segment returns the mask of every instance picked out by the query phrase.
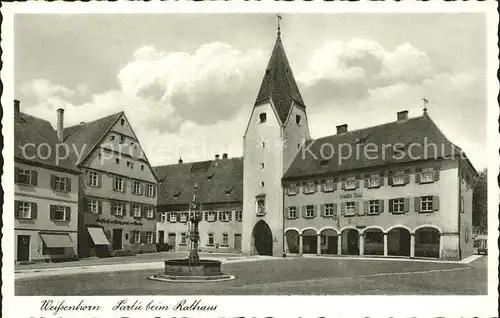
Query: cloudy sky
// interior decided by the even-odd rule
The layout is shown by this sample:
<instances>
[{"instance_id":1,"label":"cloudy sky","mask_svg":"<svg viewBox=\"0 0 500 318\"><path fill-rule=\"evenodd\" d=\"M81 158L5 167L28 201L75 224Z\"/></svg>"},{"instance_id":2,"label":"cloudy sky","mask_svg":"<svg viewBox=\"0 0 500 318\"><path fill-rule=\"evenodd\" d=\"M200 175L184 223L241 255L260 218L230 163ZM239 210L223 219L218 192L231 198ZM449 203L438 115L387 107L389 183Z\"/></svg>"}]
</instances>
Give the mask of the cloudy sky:
<instances>
[{"instance_id":1,"label":"cloudy sky","mask_svg":"<svg viewBox=\"0 0 500 318\"><path fill-rule=\"evenodd\" d=\"M173 163L181 156L185 161L209 159L216 153L228 152L230 156L242 156L242 137L276 37L276 18L271 14L196 15L192 14L176 15L171 14L111 15L15 15L15 70L16 98L21 100L23 111L55 123L57 108L65 108L65 124L69 126L124 110L150 160L153 165ZM429 114L448 137L465 150L477 169L486 167L486 99L485 84L486 62L486 26L483 14L285 14L282 23L282 40L307 108L313 138L334 134L336 125L347 123L350 130L396 120L396 111L407 109L412 117L422 115L422 97L429 99Z\"/></svg>"}]
</instances>

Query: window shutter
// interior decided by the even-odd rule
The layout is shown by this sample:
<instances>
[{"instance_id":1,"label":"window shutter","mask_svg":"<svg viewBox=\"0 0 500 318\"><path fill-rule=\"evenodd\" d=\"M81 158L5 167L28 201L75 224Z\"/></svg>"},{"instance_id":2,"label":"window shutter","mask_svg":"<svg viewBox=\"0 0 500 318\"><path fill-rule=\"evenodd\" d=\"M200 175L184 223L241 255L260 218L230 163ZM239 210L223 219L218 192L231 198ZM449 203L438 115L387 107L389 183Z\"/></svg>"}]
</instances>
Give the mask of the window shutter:
<instances>
[{"instance_id":1,"label":"window shutter","mask_svg":"<svg viewBox=\"0 0 500 318\"><path fill-rule=\"evenodd\" d=\"M55 180L56 177L53 175L51 175L51 179L50 186L51 184L51 189L55 190L56 189Z\"/></svg>"},{"instance_id":2,"label":"window shutter","mask_svg":"<svg viewBox=\"0 0 500 318\"><path fill-rule=\"evenodd\" d=\"M355 203L355 214L363 215L362 210L360 208L359 203L357 200Z\"/></svg>"},{"instance_id":3,"label":"window shutter","mask_svg":"<svg viewBox=\"0 0 500 318\"><path fill-rule=\"evenodd\" d=\"M409 211L409 198L404 198L404 211L405 213Z\"/></svg>"},{"instance_id":4,"label":"window shutter","mask_svg":"<svg viewBox=\"0 0 500 318\"><path fill-rule=\"evenodd\" d=\"M336 179L332 179L332 184L333 190L337 190L337 180Z\"/></svg>"},{"instance_id":5,"label":"window shutter","mask_svg":"<svg viewBox=\"0 0 500 318\"><path fill-rule=\"evenodd\" d=\"M71 220L71 207L67 207L65 208L66 216L66 221L70 222Z\"/></svg>"},{"instance_id":6,"label":"window shutter","mask_svg":"<svg viewBox=\"0 0 500 318\"><path fill-rule=\"evenodd\" d=\"M393 213L393 199L390 199L389 202L389 212L392 213Z\"/></svg>"},{"instance_id":7,"label":"window shutter","mask_svg":"<svg viewBox=\"0 0 500 318\"><path fill-rule=\"evenodd\" d=\"M433 173L434 181L438 181L439 179L439 167L435 167L433 171Z\"/></svg>"},{"instance_id":8,"label":"window shutter","mask_svg":"<svg viewBox=\"0 0 500 318\"><path fill-rule=\"evenodd\" d=\"M15 170L15 182L18 182L19 180L20 169L16 167Z\"/></svg>"},{"instance_id":9,"label":"window shutter","mask_svg":"<svg viewBox=\"0 0 500 318\"><path fill-rule=\"evenodd\" d=\"M50 205L50 220L53 220L54 218L55 211L55 207L54 205Z\"/></svg>"},{"instance_id":10,"label":"window shutter","mask_svg":"<svg viewBox=\"0 0 500 318\"><path fill-rule=\"evenodd\" d=\"M221 211L218 211L219 219L220 220L222 221L223 219L223 213L225 212Z\"/></svg>"},{"instance_id":11,"label":"window shutter","mask_svg":"<svg viewBox=\"0 0 500 318\"><path fill-rule=\"evenodd\" d=\"M117 190L116 183L116 176L114 176L113 179L113 190L116 191Z\"/></svg>"},{"instance_id":12,"label":"window shutter","mask_svg":"<svg viewBox=\"0 0 500 318\"><path fill-rule=\"evenodd\" d=\"M421 174L422 170L421 168L417 168L415 171L415 183L420 183L421 181Z\"/></svg>"},{"instance_id":13,"label":"window shutter","mask_svg":"<svg viewBox=\"0 0 500 318\"><path fill-rule=\"evenodd\" d=\"M409 170L405 170L404 175L404 183L407 184L410 182L410 175L411 171L408 169Z\"/></svg>"},{"instance_id":14,"label":"window shutter","mask_svg":"<svg viewBox=\"0 0 500 318\"><path fill-rule=\"evenodd\" d=\"M233 220L232 219L232 217L233 211L229 211L229 221Z\"/></svg>"},{"instance_id":15,"label":"window shutter","mask_svg":"<svg viewBox=\"0 0 500 318\"><path fill-rule=\"evenodd\" d=\"M438 211L439 209L439 196L434 196L433 199L433 209L434 211Z\"/></svg>"},{"instance_id":16,"label":"window shutter","mask_svg":"<svg viewBox=\"0 0 500 318\"><path fill-rule=\"evenodd\" d=\"M346 189L345 180L345 178L341 178L340 180L341 184L341 189L344 190Z\"/></svg>"},{"instance_id":17,"label":"window shutter","mask_svg":"<svg viewBox=\"0 0 500 318\"><path fill-rule=\"evenodd\" d=\"M156 232L153 232L152 235L152 243L155 244L156 244Z\"/></svg>"},{"instance_id":18,"label":"window shutter","mask_svg":"<svg viewBox=\"0 0 500 318\"><path fill-rule=\"evenodd\" d=\"M102 201L99 200L98 203L98 214L101 215L102 215L103 209L102 205Z\"/></svg>"},{"instance_id":19,"label":"window shutter","mask_svg":"<svg viewBox=\"0 0 500 318\"><path fill-rule=\"evenodd\" d=\"M152 215L151 219L157 219L157 216L158 214L156 210L156 207L150 207L151 210L152 208Z\"/></svg>"},{"instance_id":20,"label":"window shutter","mask_svg":"<svg viewBox=\"0 0 500 318\"><path fill-rule=\"evenodd\" d=\"M127 216L127 212L129 204L123 203L122 202L123 206L123 215L124 217Z\"/></svg>"},{"instance_id":21,"label":"window shutter","mask_svg":"<svg viewBox=\"0 0 500 318\"><path fill-rule=\"evenodd\" d=\"M302 218L305 218L306 216L306 206L303 206L301 207L302 211Z\"/></svg>"},{"instance_id":22,"label":"window shutter","mask_svg":"<svg viewBox=\"0 0 500 318\"><path fill-rule=\"evenodd\" d=\"M102 175L101 173L97 173L97 185L98 187L102 187Z\"/></svg>"},{"instance_id":23,"label":"window shutter","mask_svg":"<svg viewBox=\"0 0 500 318\"><path fill-rule=\"evenodd\" d=\"M364 201L363 204L364 205L363 208L364 214L368 214L369 212L369 201Z\"/></svg>"},{"instance_id":24,"label":"window shutter","mask_svg":"<svg viewBox=\"0 0 500 318\"><path fill-rule=\"evenodd\" d=\"M325 204L321 204L320 207L321 211L320 214L321 212L321 217L324 217L325 215Z\"/></svg>"},{"instance_id":25,"label":"window shutter","mask_svg":"<svg viewBox=\"0 0 500 318\"><path fill-rule=\"evenodd\" d=\"M130 243L135 243L134 240L134 231L131 231L129 234L130 239Z\"/></svg>"},{"instance_id":26,"label":"window shutter","mask_svg":"<svg viewBox=\"0 0 500 318\"><path fill-rule=\"evenodd\" d=\"M365 176L364 183L364 187L367 188L369 187L369 176L367 173Z\"/></svg>"},{"instance_id":27,"label":"window shutter","mask_svg":"<svg viewBox=\"0 0 500 318\"><path fill-rule=\"evenodd\" d=\"M386 201L382 200L379 200L379 213L383 213L384 211L384 202Z\"/></svg>"},{"instance_id":28,"label":"window shutter","mask_svg":"<svg viewBox=\"0 0 500 318\"><path fill-rule=\"evenodd\" d=\"M359 179L357 178L356 177L355 184L355 188L358 189L360 185Z\"/></svg>"},{"instance_id":29,"label":"window shutter","mask_svg":"<svg viewBox=\"0 0 500 318\"><path fill-rule=\"evenodd\" d=\"M31 172L31 185L33 186L37 186L37 171L33 170Z\"/></svg>"},{"instance_id":30,"label":"window shutter","mask_svg":"<svg viewBox=\"0 0 500 318\"><path fill-rule=\"evenodd\" d=\"M141 243L146 243L147 238L146 237L147 232L142 231L141 233L140 231L140 237Z\"/></svg>"},{"instance_id":31,"label":"window shutter","mask_svg":"<svg viewBox=\"0 0 500 318\"><path fill-rule=\"evenodd\" d=\"M305 194L306 192L306 183L305 182L301 183L301 185L302 193Z\"/></svg>"},{"instance_id":32,"label":"window shutter","mask_svg":"<svg viewBox=\"0 0 500 318\"><path fill-rule=\"evenodd\" d=\"M419 197L415 197L414 200L414 208L415 212L420 212L421 200L421 198Z\"/></svg>"},{"instance_id":33,"label":"window shutter","mask_svg":"<svg viewBox=\"0 0 500 318\"><path fill-rule=\"evenodd\" d=\"M344 216L345 214L346 207L346 203L344 202L342 202L341 205L341 216Z\"/></svg>"},{"instance_id":34,"label":"window shutter","mask_svg":"<svg viewBox=\"0 0 500 318\"><path fill-rule=\"evenodd\" d=\"M18 219L19 217L19 206L20 202L16 200L15 201L15 206L14 204L15 209L14 213L15 215L15 219Z\"/></svg>"},{"instance_id":35,"label":"window shutter","mask_svg":"<svg viewBox=\"0 0 500 318\"><path fill-rule=\"evenodd\" d=\"M385 174L386 173L382 172L378 175L380 176L380 180L379 183L380 181L380 186L384 186L385 180Z\"/></svg>"},{"instance_id":36,"label":"window shutter","mask_svg":"<svg viewBox=\"0 0 500 318\"><path fill-rule=\"evenodd\" d=\"M208 212L204 212L205 220L206 221L208 221Z\"/></svg>"},{"instance_id":37,"label":"window shutter","mask_svg":"<svg viewBox=\"0 0 500 318\"><path fill-rule=\"evenodd\" d=\"M214 222L218 220L217 216L217 212L215 212L214 217Z\"/></svg>"},{"instance_id":38,"label":"window shutter","mask_svg":"<svg viewBox=\"0 0 500 318\"><path fill-rule=\"evenodd\" d=\"M393 172L389 172L388 175L388 185L391 185L392 187L393 183Z\"/></svg>"},{"instance_id":39,"label":"window shutter","mask_svg":"<svg viewBox=\"0 0 500 318\"><path fill-rule=\"evenodd\" d=\"M127 179L123 179L123 192L126 192L127 186Z\"/></svg>"},{"instance_id":40,"label":"window shutter","mask_svg":"<svg viewBox=\"0 0 500 318\"><path fill-rule=\"evenodd\" d=\"M71 179L69 178L65 178L66 187L66 191L69 192L71 192Z\"/></svg>"},{"instance_id":41,"label":"window shutter","mask_svg":"<svg viewBox=\"0 0 500 318\"><path fill-rule=\"evenodd\" d=\"M31 204L31 219L37 219L37 203L33 202Z\"/></svg>"},{"instance_id":42,"label":"window shutter","mask_svg":"<svg viewBox=\"0 0 500 318\"><path fill-rule=\"evenodd\" d=\"M161 222L161 214L163 214L157 211L156 212L156 208L154 208L155 212L154 210L155 214L155 218L157 222Z\"/></svg>"},{"instance_id":43,"label":"window shutter","mask_svg":"<svg viewBox=\"0 0 500 318\"><path fill-rule=\"evenodd\" d=\"M317 205L313 205L313 217L315 218L317 215Z\"/></svg>"},{"instance_id":44,"label":"window shutter","mask_svg":"<svg viewBox=\"0 0 500 318\"><path fill-rule=\"evenodd\" d=\"M333 214L336 215L337 215L337 204L335 203L333 203Z\"/></svg>"}]
</instances>

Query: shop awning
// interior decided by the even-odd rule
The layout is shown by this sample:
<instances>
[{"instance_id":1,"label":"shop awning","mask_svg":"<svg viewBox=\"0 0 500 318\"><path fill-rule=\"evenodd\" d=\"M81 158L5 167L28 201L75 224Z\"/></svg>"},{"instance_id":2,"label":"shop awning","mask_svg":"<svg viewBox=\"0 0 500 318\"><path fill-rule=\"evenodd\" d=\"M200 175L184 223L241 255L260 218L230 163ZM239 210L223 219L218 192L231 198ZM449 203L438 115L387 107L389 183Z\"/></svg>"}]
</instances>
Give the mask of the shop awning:
<instances>
[{"instance_id":1,"label":"shop awning","mask_svg":"<svg viewBox=\"0 0 500 318\"><path fill-rule=\"evenodd\" d=\"M103 231L102 228L98 227L87 227L88 231L95 245L110 245L110 244Z\"/></svg>"},{"instance_id":2,"label":"shop awning","mask_svg":"<svg viewBox=\"0 0 500 318\"><path fill-rule=\"evenodd\" d=\"M47 248L71 248L73 247L73 243L69 235L70 234L54 234L40 233L40 235Z\"/></svg>"}]
</instances>

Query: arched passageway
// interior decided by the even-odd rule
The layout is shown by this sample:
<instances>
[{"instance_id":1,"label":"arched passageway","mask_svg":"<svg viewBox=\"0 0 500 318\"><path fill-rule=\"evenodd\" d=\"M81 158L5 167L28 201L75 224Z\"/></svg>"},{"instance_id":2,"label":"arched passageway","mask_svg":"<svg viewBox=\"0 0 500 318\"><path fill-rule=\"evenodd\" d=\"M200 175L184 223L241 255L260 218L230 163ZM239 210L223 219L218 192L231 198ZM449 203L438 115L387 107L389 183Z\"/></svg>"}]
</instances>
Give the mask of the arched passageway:
<instances>
[{"instance_id":1,"label":"arched passageway","mask_svg":"<svg viewBox=\"0 0 500 318\"><path fill-rule=\"evenodd\" d=\"M331 229L325 229L320 233L321 235L321 254L337 254L338 250L338 241L340 238L335 230Z\"/></svg>"},{"instance_id":2,"label":"arched passageway","mask_svg":"<svg viewBox=\"0 0 500 318\"><path fill-rule=\"evenodd\" d=\"M303 253L306 254L316 254L317 250L317 234L316 230L312 229L309 229L302 231L303 245Z\"/></svg>"},{"instance_id":3,"label":"arched passageway","mask_svg":"<svg viewBox=\"0 0 500 318\"><path fill-rule=\"evenodd\" d=\"M437 229L429 227L425 227L416 230L415 235L415 257L427 257L440 258L440 233Z\"/></svg>"},{"instance_id":4,"label":"arched passageway","mask_svg":"<svg viewBox=\"0 0 500 318\"><path fill-rule=\"evenodd\" d=\"M285 236L286 234L286 242L288 249L288 253L293 253L291 254L299 253L299 232L296 230L291 229L286 231Z\"/></svg>"},{"instance_id":5,"label":"arched passageway","mask_svg":"<svg viewBox=\"0 0 500 318\"><path fill-rule=\"evenodd\" d=\"M359 255L359 232L355 229L346 229L341 232L342 249L342 254L347 255Z\"/></svg>"},{"instance_id":6,"label":"arched passageway","mask_svg":"<svg viewBox=\"0 0 500 318\"><path fill-rule=\"evenodd\" d=\"M254 247L257 254L262 255L268 255L272 256L273 252L273 240L272 233L270 228L266 222L261 219L254 227L252 232L252 236L254 243Z\"/></svg>"},{"instance_id":7,"label":"arched passageway","mask_svg":"<svg viewBox=\"0 0 500 318\"><path fill-rule=\"evenodd\" d=\"M411 236L409 231L406 228L398 227L390 230L387 235L388 235L387 239L388 243L388 255L397 256L410 256L410 246Z\"/></svg>"},{"instance_id":8,"label":"arched passageway","mask_svg":"<svg viewBox=\"0 0 500 318\"><path fill-rule=\"evenodd\" d=\"M364 255L384 255L384 234L382 230L375 228L371 228L364 231L364 236L363 234L364 242Z\"/></svg>"}]
</instances>

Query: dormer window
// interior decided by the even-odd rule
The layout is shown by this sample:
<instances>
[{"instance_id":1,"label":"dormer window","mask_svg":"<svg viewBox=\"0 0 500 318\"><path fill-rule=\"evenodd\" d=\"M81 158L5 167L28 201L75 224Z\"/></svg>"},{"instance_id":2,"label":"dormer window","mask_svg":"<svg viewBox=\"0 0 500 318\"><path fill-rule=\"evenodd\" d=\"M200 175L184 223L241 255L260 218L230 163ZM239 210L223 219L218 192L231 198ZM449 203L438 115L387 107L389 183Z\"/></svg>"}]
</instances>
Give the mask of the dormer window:
<instances>
[{"instance_id":1,"label":"dormer window","mask_svg":"<svg viewBox=\"0 0 500 318\"><path fill-rule=\"evenodd\" d=\"M300 125L301 121L301 116L300 115L296 115L296 119L295 117L296 121L296 124L299 125Z\"/></svg>"},{"instance_id":2,"label":"dormer window","mask_svg":"<svg viewBox=\"0 0 500 318\"><path fill-rule=\"evenodd\" d=\"M115 135L110 135L109 138L112 142L115 138Z\"/></svg>"},{"instance_id":3,"label":"dormer window","mask_svg":"<svg viewBox=\"0 0 500 318\"><path fill-rule=\"evenodd\" d=\"M356 138L356 144L363 144L365 143L367 138L366 136L364 136Z\"/></svg>"},{"instance_id":4,"label":"dormer window","mask_svg":"<svg viewBox=\"0 0 500 318\"><path fill-rule=\"evenodd\" d=\"M266 113L262 113L259 115L259 119L260 123L265 123L267 119L267 115Z\"/></svg>"}]
</instances>

